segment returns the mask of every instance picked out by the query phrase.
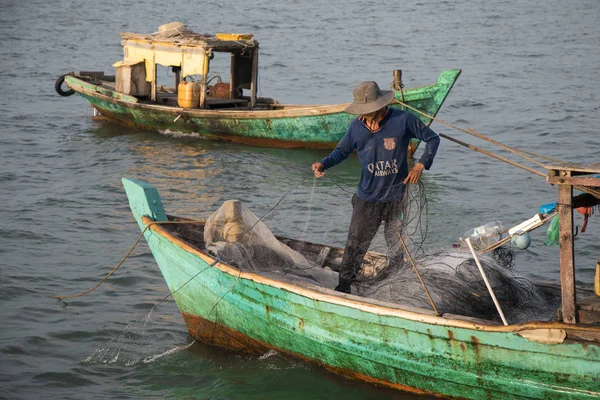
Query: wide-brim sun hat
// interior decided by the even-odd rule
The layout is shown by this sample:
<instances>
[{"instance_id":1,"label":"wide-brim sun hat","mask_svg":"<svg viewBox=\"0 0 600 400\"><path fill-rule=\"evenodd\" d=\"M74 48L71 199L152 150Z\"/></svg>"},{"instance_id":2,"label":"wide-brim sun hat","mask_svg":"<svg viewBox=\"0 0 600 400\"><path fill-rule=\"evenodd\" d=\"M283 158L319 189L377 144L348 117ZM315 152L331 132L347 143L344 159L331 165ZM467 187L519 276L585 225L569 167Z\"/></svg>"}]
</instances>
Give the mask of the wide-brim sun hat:
<instances>
[{"instance_id":1,"label":"wide-brim sun hat","mask_svg":"<svg viewBox=\"0 0 600 400\"><path fill-rule=\"evenodd\" d=\"M353 101L345 110L346 113L361 115L362 114L368 114L377 111L391 103L395 97L394 91L382 91L376 82L372 81L365 81L356 86L353 93L354 97Z\"/></svg>"}]
</instances>

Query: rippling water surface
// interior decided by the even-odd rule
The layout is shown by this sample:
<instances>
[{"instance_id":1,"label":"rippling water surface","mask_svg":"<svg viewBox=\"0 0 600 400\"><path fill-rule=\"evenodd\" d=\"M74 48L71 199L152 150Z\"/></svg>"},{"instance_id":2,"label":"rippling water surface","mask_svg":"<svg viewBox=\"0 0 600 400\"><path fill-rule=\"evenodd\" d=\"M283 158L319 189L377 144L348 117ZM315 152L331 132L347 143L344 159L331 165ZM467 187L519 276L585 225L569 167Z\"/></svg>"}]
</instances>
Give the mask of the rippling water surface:
<instances>
[{"instance_id":1,"label":"rippling water surface","mask_svg":"<svg viewBox=\"0 0 600 400\"><path fill-rule=\"evenodd\" d=\"M270 149L140 131L92 120L89 105L79 97L60 98L52 88L58 75L74 70L113 70L111 65L122 58L119 31L154 32L159 25L179 19L198 32L254 32L261 44L260 95L292 103L325 103L350 101L353 87L362 80L376 80L385 88L391 83L392 69L403 69L407 87L432 83L443 69L462 68L463 73L438 116L444 120L477 130L507 144L553 157L578 162L599 162L600 140L596 118L600 111L598 55L600 4L596 1L420 1L404 4L392 1L297 2L287 1L129 2L123 5L91 1L1 1L0 30L2 37L0 64L0 205L0 397L15 399L36 398L328 398L415 398L408 395L345 380L318 367L273 353L253 357L217 350L192 342L170 298L145 315L169 293L145 243L139 246L118 273L92 294L65 303L47 298L44 294L74 294L92 286L120 261L139 234L119 180L124 176L141 178L159 187L169 214L204 218L225 199L240 198L260 217L275 205L284 193L301 183L265 221L276 232L342 246L350 216L350 195L327 180L306 179L311 163L327 154L323 151ZM533 215L541 204L555 201L557 193L544 179L443 141L432 170L423 175L429 202L427 249L449 246L466 230L494 219L511 226ZM545 229L534 232L532 248L517 254L517 270L531 278L558 281L558 249L543 246ZM576 239L578 283L590 285L600 250L598 218L593 218L587 232ZM352 191L360 173L357 159L351 159L329 173L338 184ZM434 122L433 129L490 149L486 145Z\"/></svg>"}]
</instances>

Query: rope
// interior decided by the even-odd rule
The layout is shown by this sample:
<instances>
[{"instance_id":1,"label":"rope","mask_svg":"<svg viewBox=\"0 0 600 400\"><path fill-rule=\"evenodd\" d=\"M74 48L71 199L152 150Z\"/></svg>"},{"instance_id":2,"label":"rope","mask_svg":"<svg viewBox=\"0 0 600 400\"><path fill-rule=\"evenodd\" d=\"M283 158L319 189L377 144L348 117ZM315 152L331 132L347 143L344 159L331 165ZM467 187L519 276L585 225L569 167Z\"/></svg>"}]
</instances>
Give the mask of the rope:
<instances>
[{"instance_id":1,"label":"rope","mask_svg":"<svg viewBox=\"0 0 600 400\"><path fill-rule=\"evenodd\" d=\"M279 206L279 205L290 193L304 182L305 182L308 177L314 174L311 170L311 172L297 184L286 192L272 208L270 209L261 217L250 227L244 233L244 235L248 233L260 222L269 214L275 209Z\"/></svg>"},{"instance_id":2,"label":"rope","mask_svg":"<svg viewBox=\"0 0 600 400\"><path fill-rule=\"evenodd\" d=\"M76 298L82 296L91 292L97 288L102 284L115 272L121 267L124 262L130 255L133 251L145 233L151 226L161 224L178 224L203 223L200 221L156 221L147 225L142 231L131 248L125 256L118 265L114 268L99 282L91 288L83 292L79 293L75 295L57 296L49 296L52 298L59 299L57 300Z\"/></svg>"},{"instance_id":3,"label":"rope","mask_svg":"<svg viewBox=\"0 0 600 400\"><path fill-rule=\"evenodd\" d=\"M133 245L121 261L99 282L91 288L83 292L73 295L62 295L48 296L59 300L76 298L87 294L95 290L101 285L113 274L118 270L133 251L140 241L146 231L153 225L174 224L195 224L205 223L202 221L154 221L147 225L141 232ZM312 172L304 178L281 197L278 202L253 225L244 233L246 234L252 230L256 224L266 217L270 213L284 200L286 196L305 181L312 174Z\"/></svg>"},{"instance_id":4,"label":"rope","mask_svg":"<svg viewBox=\"0 0 600 400\"><path fill-rule=\"evenodd\" d=\"M401 80L399 84L400 91L401 93L402 103L405 103L404 93L403 90L404 85Z\"/></svg>"},{"instance_id":5,"label":"rope","mask_svg":"<svg viewBox=\"0 0 600 400\"><path fill-rule=\"evenodd\" d=\"M132 323L118 335L114 337L107 343L107 347L103 355L101 356L100 361L102 361L110 349L109 345L113 342L120 337L124 336L129 330L143 319L154 311L157 307L184 287L195 278L202 273L215 265L221 260L215 258L215 261L194 275L187 281L173 292L171 292L157 303L145 314ZM191 342L187 347L191 346L194 342ZM148 224L147 228L150 226Z\"/></svg>"}]
</instances>

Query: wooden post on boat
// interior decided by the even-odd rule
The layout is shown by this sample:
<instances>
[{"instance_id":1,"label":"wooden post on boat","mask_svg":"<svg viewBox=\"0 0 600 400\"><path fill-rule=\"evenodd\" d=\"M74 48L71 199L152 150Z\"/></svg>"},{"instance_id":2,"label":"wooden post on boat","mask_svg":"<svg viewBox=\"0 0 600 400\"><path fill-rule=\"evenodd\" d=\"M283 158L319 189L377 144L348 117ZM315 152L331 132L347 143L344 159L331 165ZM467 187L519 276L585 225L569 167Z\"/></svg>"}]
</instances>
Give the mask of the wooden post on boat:
<instances>
[{"instance_id":1,"label":"wooden post on boat","mask_svg":"<svg viewBox=\"0 0 600 400\"><path fill-rule=\"evenodd\" d=\"M155 62L156 55L154 54L153 53L152 62L152 70L151 97L151 101L156 103L157 99L157 66Z\"/></svg>"},{"instance_id":2,"label":"wooden post on boat","mask_svg":"<svg viewBox=\"0 0 600 400\"><path fill-rule=\"evenodd\" d=\"M172 69L174 73L174 85L175 91L177 94L178 90L178 87L181 80L181 67L174 66Z\"/></svg>"},{"instance_id":3,"label":"wooden post on boat","mask_svg":"<svg viewBox=\"0 0 600 400\"><path fill-rule=\"evenodd\" d=\"M230 77L229 81L230 83L229 98L232 99L236 98L235 94L235 88L237 87L236 76L237 63L236 60L236 55L235 53L231 53L230 58Z\"/></svg>"},{"instance_id":4,"label":"wooden post on boat","mask_svg":"<svg viewBox=\"0 0 600 400\"><path fill-rule=\"evenodd\" d=\"M255 106L257 100L258 66L258 47L254 47L253 52L252 62L252 66L251 91L251 99L250 106L253 107Z\"/></svg>"},{"instance_id":5,"label":"wooden post on boat","mask_svg":"<svg viewBox=\"0 0 600 400\"><path fill-rule=\"evenodd\" d=\"M598 262L597 262L595 275L594 282L594 291L597 296L600 296L600 261Z\"/></svg>"},{"instance_id":6,"label":"wooden post on boat","mask_svg":"<svg viewBox=\"0 0 600 400\"><path fill-rule=\"evenodd\" d=\"M559 218L560 275L561 282L562 302L562 309L563 321L567 323L576 323L576 308L575 275L574 249L573 240L573 223L572 200L573 189L571 185L567 184L560 184L558 190L558 203L557 207Z\"/></svg>"},{"instance_id":7,"label":"wooden post on boat","mask_svg":"<svg viewBox=\"0 0 600 400\"><path fill-rule=\"evenodd\" d=\"M207 78L209 71L209 67L210 57L213 51L209 49L205 51L203 62L203 70L201 82L200 87L201 88L200 95L199 108L206 108L207 84Z\"/></svg>"},{"instance_id":8,"label":"wooden post on boat","mask_svg":"<svg viewBox=\"0 0 600 400\"><path fill-rule=\"evenodd\" d=\"M589 177L579 177L582 175L600 173L600 164L584 165L572 164L544 166L549 170L546 180L548 184L559 184L557 209L559 218L560 273L562 300L562 318L565 323L577 324L578 320L578 311L576 299L575 274L575 262L573 236L573 186L586 192L596 198L595 204L600 203L600 178Z\"/></svg>"}]
</instances>

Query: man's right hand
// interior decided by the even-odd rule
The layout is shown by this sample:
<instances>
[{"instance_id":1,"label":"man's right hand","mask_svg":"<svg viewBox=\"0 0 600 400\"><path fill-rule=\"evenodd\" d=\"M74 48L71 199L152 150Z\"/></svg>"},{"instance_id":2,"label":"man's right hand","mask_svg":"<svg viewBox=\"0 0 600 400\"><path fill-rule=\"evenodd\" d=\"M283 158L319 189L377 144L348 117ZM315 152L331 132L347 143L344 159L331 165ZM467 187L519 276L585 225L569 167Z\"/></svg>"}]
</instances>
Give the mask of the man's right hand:
<instances>
[{"instance_id":1,"label":"man's right hand","mask_svg":"<svg viewBox=\"0 0 600 400\"><path fill-rule=\"evenodd\" d=\"M312 164L312 170L314 174L315 177L320 178L324 176L325 175L323 163L319 162L314 162L316 163Z\"/></svg>"}]
</instances>

